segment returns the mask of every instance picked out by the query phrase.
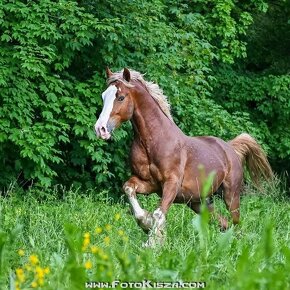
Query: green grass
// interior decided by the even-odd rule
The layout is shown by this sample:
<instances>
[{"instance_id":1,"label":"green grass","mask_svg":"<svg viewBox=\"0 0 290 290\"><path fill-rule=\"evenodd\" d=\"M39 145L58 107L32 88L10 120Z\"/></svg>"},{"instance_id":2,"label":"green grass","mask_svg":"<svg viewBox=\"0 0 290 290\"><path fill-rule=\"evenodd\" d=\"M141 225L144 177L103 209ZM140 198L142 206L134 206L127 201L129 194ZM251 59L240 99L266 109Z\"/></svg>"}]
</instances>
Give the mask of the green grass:
<instances>
[{"instance_id":1,"label":"green grass","mask_svg":"<svg viewBox=\"0 0 290 290\"><path fill-rule=\"evenodd\" d=\"M129 211L129 205L123 200L117 202L109 199L104 193L89 193L81 194L78 190L58 191L54 194L41 196L38 191L22 196L16 191L10 191L7 196L0 198L0 289L15 289L21 274L15 275L16 269L24 269L24 276L20 289L31 289L32 281L39 282L39 277L35 270L38 264L43 269L49 266L50 272L44 276L44 284L40 289L85 289L84 285L85 281L141 281L145 279L153 281L206 281L206 289L290 289L290 252L289 199L282 193L278 186L274 185L253 194L253 189L247 189L241 200L241 224L224 233L220 232L216 222L201 226L206 219L206 215L199 216L183 205L172 205L167 217L167 236L165 245L161 248L149 249L142 248L142 242L146 241L146 236L138 226ZM138 196L145 209L154 210L158 201L154 196L147 197ZM89 247L84 250L85 232L90 233L90 244L98 246L98 253L92 254ZM215 197L216 209L228 216L223 202ZM38 255L39 263L35 266L27 261L32 254ZM84 266L86 261L92 261L92 269L86 270ZM26 254L21 258L18 253L18 249L23 249ZM95 233L96 227L102 227L102 233ZM112 229L106 230L104 225L111 225ZM120 231L126 232L124 237ZM119 213L120 219L116 219Z\"/></svg>"}]
</instances>

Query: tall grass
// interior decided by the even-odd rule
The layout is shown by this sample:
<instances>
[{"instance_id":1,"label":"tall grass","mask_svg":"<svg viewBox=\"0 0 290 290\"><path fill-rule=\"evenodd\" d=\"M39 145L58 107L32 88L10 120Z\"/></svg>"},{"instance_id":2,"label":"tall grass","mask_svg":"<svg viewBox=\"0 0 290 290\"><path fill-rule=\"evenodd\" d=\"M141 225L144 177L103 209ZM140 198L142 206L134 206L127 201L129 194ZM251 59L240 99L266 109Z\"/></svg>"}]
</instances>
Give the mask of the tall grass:
<instances>
[{"instance_id":1,"label":"tall grass","mask_svg":"<svg viewBox=\"0 0 290 290\"><path fill-rule=\"evenodd\" d=\"M206 211L199 216L183 205L173 205L167 216L167 236L165 245L161 248L145 249L140 246L146 240L146 236L138 226L128 210L129 207L125 200L114 201L107 197L107 193L97 193L91 192L83 194L77 190L68 190L58 189L52 194L47 195L41 192L32 192L23 196L20 191L12 189L7 196L0 199L0 289L85 289L85 281L141 281L145 279L153 281L205 281L207 289L290 289L290 250L289 201L283 193L283 187L275 185L265 186L258 192L248 187L241 201L241 224L236 227L232 227L224 233L220 232L216 222L210 223ZM145 208L152 211L156 207L157 198L153 196L147 197L138 197ZM218 198L214 199L218 211L228 215L223 202Z\"/></svg>"}]
</instances>

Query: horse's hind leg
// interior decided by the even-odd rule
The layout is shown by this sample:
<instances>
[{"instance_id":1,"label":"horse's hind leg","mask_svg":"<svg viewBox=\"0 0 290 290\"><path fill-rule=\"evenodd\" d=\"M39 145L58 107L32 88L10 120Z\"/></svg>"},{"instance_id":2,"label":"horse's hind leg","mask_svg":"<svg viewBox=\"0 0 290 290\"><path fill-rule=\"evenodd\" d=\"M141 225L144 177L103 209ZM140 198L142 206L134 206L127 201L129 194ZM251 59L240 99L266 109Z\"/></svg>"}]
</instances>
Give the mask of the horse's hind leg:
<instances>
[{"instance_id":1,"label":"horse's hind leg","mask_svg":"<svg viewBox=\"0 0 290 290\"><path fill-rule=\"evenodd\" d=\"M154 221L151 214L140 206L136 196L136 192L141 193L151 193L157 190L156 186L150 182L144 181L135 176L133 176L124 184L123 189L125 192L131 205L133 212L139 226L146 232L147 232L152 228Z\"/></svg>"},{"instance_id":2,"label":"horse's hind leg","mask_svg":"<svg viewBox=\"0 0 290 290\"><path fill-rule=\"evenodd\" d=\"M226 230L228 227L228 223L226 218L225 218L221 215L217 213L216 212L214 208L213 203L209 200L208 199L206 203L208 209L211 214L212 217L218 220L219 223L222 230ZM201 209L201 203L199 202L191 202L186 205L188 206L197 213L199 214Z\"/></svg>"},{"instance_id":3,"label":"horse's hind leg","mask_svg":"<svg viewBox=\"0 0 290 290\"><path fill-rule=\"evenodd\" d=\"M231 174L223 183L224 189L224 195L223 197L228 210L229 210L233 220L233 224L238 224L240 219L240 194L242 182L242 176L238 175Z\"/></svg>"}]
</instances>

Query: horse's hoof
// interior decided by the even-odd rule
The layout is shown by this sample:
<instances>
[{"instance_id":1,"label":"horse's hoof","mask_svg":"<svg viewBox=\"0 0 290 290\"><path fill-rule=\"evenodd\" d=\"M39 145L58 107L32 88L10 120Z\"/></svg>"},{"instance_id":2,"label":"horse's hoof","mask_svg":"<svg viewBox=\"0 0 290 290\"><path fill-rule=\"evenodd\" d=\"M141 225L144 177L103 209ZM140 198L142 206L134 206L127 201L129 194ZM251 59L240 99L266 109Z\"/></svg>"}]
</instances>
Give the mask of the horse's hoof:
<instances>
[{"instance_id":1,"label":"horse's hoof","mask_svg":"<svg viewBox=\"0 0 290 290\"><path fill-rule=\"evenodd\" d=\"M141 247L148 248L154 248L158 246L159 246L159 247L164 245L165 238L162 236L156 237L156 236L154 237L149 237L147 241L141 245L143 246Z\"/></svg>"},{"instance_id":2,"label":"horse's hoof","mask_svg":"<svg viewBox=\"0 0 290 290\"><path fill-rule=\"evenodd\" d=\"M145 248L154 248L155 246L155 245L152 241L148 240L146 242L142 243L142 247Z\"/></svg>"},{"instance_id":3,"label":"horse's hoof","mask_svg":"<svg viewBox=\"0 0 290 290\"><path fill-rule=\"evenodd\" d=\"M220 231L222 232L226 232L224 231L228 230L229 227L227 219L226 219L222 217L221 216L219 220L220 226Z\"/></svg>"}]
</instances>

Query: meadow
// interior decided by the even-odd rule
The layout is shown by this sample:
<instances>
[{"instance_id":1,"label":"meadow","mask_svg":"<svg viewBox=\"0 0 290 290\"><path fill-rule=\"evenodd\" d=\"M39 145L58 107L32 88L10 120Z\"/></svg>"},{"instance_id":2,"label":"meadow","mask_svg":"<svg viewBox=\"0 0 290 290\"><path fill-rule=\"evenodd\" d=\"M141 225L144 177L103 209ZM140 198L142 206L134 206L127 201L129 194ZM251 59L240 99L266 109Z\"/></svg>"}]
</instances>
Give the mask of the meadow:
<instances>
[{"instance_id":1,"label":"meadow","mask_svg":"<svg viewBox=\"0 0 290 290\"><path fill-rule=\"evenodd\" d=\"M197 215L184 205L174 205L168 213L167 226L167 238L164 246L151 249L142 248L142 242L146 241L146 236L138 226L130 212L125 197L113 200L106 192L98 193L93 191L85 192L75 189L56 188L53 193L45 194L38 190L24 194L14 189L9 190L0 200L0 289L85 289L85 281L141 281L145 279L152 281L168 281L205 282L206 289L290 289L290 250L289 201L280 182L276 181L270 186L265 186L258 191L250 187L246 189L241 201L241 224L222 233L215 221L209 222L208 212ZM158 200L154 195L149 197L139 196L141 203L147 209L153 210ZM214 201L218 211L228 215L222 200L215 196ZM120 289L125 284L119 284L115 289Z\"/></svg>"}]
</instances>

